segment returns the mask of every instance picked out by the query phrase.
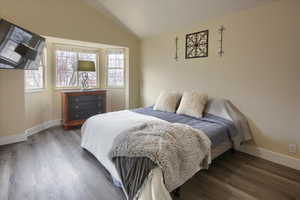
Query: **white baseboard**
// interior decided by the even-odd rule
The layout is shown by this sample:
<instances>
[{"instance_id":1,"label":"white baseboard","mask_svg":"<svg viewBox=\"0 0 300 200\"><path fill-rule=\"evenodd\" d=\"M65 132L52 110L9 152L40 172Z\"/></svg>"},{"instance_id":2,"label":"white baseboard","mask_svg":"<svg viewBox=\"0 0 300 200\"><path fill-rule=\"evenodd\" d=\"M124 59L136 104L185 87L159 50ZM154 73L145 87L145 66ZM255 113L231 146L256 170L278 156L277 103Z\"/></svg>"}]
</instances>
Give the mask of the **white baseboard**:
<instances>
[{"instance_id":1,"label":"white baseboard","mask_svg":"<svg viewBox=\"0 0 300 200\"><path fill-rule=\"evenodd\" d=\"M257 147L250 145L242 145L239 150L240 151L257 157L279 164L298 170L300 170L300 159L295 158L284 154L271 151L263 148Z\"/></svg>"},{"instance_id":2,"label":"white baseboard","mask_svg":"<svg viewBox=\"0 0 300 200\"><path fill-rule=\"evenodd\" d=\"M26 141L27 140L27 136L24 134L19 134L17 135L5 136L1 136L0 139L0 145L5 145L14 143Z\"/></svg>"},{"instance_id":3,"label":"white baseboard","mask_svg":"<svg viewBox=\"0 0 300 200\"><path fill-rule=\"evenodd\" d=\"M35 126L26 130L25 133L27 137L28 137L34 134L38 133L51 127L61 125L61 120L59 119L55 120L53 120L47 121L41 124Z\"/></svg>"},{"instance_id":4,"label":"white baseboard","mask_svg":"<svg viewBox=\"0 0 300 200\"><path fill-rule=\"evenodd\" d=\"M35 126L26 130L25 129L25 133L17 135L7 136L1 136L0 139L0 145L5 145L20 142L26 141L29 136L33 135L49 128L52 127L56 126L61 125L61 120L59 119L55 120L53 120L47 121L41 124Z\"/></svg>"}]
</instances>

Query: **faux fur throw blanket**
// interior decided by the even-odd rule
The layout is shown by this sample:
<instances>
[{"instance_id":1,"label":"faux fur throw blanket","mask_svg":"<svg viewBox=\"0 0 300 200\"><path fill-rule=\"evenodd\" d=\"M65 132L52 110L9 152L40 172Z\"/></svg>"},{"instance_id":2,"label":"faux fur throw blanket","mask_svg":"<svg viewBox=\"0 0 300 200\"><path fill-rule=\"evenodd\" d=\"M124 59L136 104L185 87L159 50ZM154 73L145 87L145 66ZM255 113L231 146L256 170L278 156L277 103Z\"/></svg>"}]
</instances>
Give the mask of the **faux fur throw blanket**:
<instances>
[{"instance_id":1,"label":"faux fur throw blanket","mask_svg":"<svg viewBox=\"0 0 300 200\"><path fill-rule=\"evenodd\" d=\"M157 164L162 170L166 187L170 193L172 191L184 183L194 175L198 171L203 168L208 168L211 161L210 149L211 143L210 139L202 132L187 125L176 123L171 123L163 121L148 121L135 126L123 132L116 137L110 152L110 159L117 157L147 157Z\"/></svg>"}]
</instances>

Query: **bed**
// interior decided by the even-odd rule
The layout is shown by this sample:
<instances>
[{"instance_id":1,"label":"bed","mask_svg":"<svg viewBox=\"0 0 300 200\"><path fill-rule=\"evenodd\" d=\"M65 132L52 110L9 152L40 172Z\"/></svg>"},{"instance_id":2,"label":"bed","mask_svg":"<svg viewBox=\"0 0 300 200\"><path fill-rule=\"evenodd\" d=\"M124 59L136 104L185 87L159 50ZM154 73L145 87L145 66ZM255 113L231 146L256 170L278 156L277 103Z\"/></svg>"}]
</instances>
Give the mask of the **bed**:
<instances>
[{"instance_id":1,"label":"bed","mask_svg":"<svg viewBox=\"0 0 300 200\"><path fill-rule=\"evenodd\" d=\"M115 139L122 131L134 126L146 120L163 121L174 124L178 123L186 125L204 132L211 142L210 156L213 159L230 149L237 149L243 142L251 139L251 132L247 120L244 116L230 101L223 99L210 99L207 104L203 118L199 119L185 115L180 115L173 113L154 110L152 106L150 107L115 112L98 115L92 117L86 121L82 128L82 141L81 146L93 154L110 173L116 185L122 188L128 199L151 200L166 199L170 199L169 190L165 187L164 174L160 168L150 159L146 157L129 157L121 156L113 160L108 157L110 150Z\"/></svg>"}]
</instances>

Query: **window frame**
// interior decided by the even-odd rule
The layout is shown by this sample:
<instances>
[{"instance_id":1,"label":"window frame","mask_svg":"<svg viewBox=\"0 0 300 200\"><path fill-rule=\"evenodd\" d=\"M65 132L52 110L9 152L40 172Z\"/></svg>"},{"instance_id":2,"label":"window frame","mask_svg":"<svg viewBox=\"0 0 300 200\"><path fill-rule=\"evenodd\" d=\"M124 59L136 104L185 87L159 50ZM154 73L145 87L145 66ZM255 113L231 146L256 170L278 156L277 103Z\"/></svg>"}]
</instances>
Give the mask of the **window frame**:
<instances>
[{"instance_id":1,"label":"window frame","mask_svg":"<svg viewBox=\"0 0 300 200\"><path fill-rule=\"evenodd\" d=\"M85 53L96 54L96 61L95 65L96 69L95 74L96 72L96 86L93 86L88 89L96 89L100 88L100 56L99 49L90 48L88 47L74 46L59 44L55 44L54 48L53 49L53 60L54 66L53 85L55 90L74 90L81 89L81 84L79 80L79 71L76 71L77 75L77 81L76 79L77 86L67 87L58 87L57 84L57 71L56 58L56 51L67 51L76 52L78 58L78 53ZM89 52L84 52L87 51Z\"/></svg>"},{"instance_id":2,"label":"window frame","mask_svg":"<svg viewBox=\"0 0 300 200\"><path fill-rule=\"evenodd\" d=\"M25 93L30 93L43 92L47 90L47 75L48 61L47 63L48 59L48 50L46 46L46 44L43 50L43 57L44 63L42 77L43 77L42 79L43 87L39 88L35 88L27 89L26 86L26 75L25 73L27 72L24 72L24 89Z\"/></svg>"},{"instance_id":3,"label":"window frame","mask_svg":"<svg viewBox=\"0 0 300 200\"><path fill-rule=\"evenodd\" d=\"M108 63L109 65L109 58L108 60L109 52L114 50L110 49L105 52L106 61L106 65L105 69L106 68L105 72L106 74L106 88L109 89L125 89L126 87L125 88L126 82L126 57L125 50L123 49L115 49L118 51L122 51L124 59L124 64L123 68L121 67L113 67L109 68ZM122 69L123 71L123 86L111 86L108 84L109 80L109 69Z\"/></svg>"}]
</instances>

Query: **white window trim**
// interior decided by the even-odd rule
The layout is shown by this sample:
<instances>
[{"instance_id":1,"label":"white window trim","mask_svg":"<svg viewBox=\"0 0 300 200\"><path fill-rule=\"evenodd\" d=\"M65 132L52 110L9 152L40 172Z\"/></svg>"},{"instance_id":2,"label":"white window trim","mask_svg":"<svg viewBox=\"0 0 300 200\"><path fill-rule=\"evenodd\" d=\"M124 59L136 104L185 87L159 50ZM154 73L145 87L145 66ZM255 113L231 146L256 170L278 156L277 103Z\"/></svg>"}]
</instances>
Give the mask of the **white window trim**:
<instances>
[{"instance_id":1,"label":"white window trim","mask_svg":"<svg viewBox=\"0 0 300 200\"><path fill-rule=\"evenodd\" d=\"M48 91L46 88L42 88L44 89L29 89L25 90L25 93L40 93Z\"/></svg>"},{"instance_id":2,"label":"white window trim","mask_svg":"<svg viewBox=\"0 0 300 200\"><path fill-rule=\"evenodd\" d=\"M83 51L81 52L87 51L91 53L95 53L96 55L96 74L97 78L96 82L96 86L92 87L89 88L92 89L96 89L100 88L100 72L99 61L100 63L99 54L99 49L91 48L87 47L75 46L61 44L56 43L54 46L52 53L53 55L53 61L55 68L53 74L54 72L53 86L54 84L54 90L58 91L65 90L76 90L81 89L79 78L77 80L77 85L79 86L71 87L57 87L56 82L57 75L56 72L56 51L58 50L73 51L79 53L77 52ZM79 75L77 70L77 74L79 77Z\"/></svg>"},{"instance_id":3,"label":"white window trim","mask_svg":"<svg viewBox=\"0 0 300 200\"><path fill-rule=\"evenodd\" d=\"M124 57L124 66L123 68L119 67L115 67L109 68L108 65L108 52L105 52L106 62L105 67L106 81L105 85L106 83L106 88L109 89L125 89L126 87L125 88L126 82L126 56L125 51L126 50L122 49ZM123 71L123 86L117 87L119 86L109 86L108 81L108 73L109 69L122 69Z\"/></svg>"}]
</instances>

